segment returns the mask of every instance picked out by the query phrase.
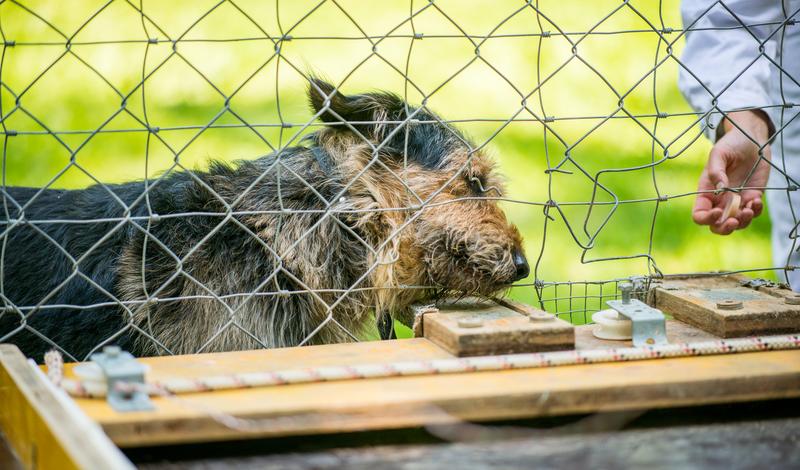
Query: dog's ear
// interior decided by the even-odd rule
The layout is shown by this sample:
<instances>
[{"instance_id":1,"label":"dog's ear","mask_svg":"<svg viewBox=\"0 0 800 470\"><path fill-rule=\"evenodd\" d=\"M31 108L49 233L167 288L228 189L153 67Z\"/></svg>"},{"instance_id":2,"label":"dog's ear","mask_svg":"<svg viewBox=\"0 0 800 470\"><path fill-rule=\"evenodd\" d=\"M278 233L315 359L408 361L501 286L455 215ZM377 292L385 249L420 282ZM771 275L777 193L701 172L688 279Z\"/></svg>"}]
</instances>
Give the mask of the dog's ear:
<instances>
[{"instance_id":1,"label":"dog's ear","mask_svg":"<svg viewBox=\"0 0 800 470\"><path fill-rule=\"evenodd\" d=\"M311 78L308 90L308 96L313 112L320 113L318 118L327 123L341 123L346 122L365 136L374 137L379 137L387 127L386 122L401 119L405 109L404 102L398 96L388 93L371 93L348 96L342 93L331 84L317 78ZM350 129L344 124L338 124L337 127L344 129Z\"/></svg>"}]
</instances>

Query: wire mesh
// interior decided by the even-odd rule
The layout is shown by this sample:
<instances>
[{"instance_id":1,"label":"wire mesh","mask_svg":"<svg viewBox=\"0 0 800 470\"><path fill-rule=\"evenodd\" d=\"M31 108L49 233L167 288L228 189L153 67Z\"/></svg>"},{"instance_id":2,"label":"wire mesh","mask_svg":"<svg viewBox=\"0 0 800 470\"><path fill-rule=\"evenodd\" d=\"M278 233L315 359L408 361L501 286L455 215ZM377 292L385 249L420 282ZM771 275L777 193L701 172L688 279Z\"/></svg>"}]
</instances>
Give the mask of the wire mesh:
<instances>
[{"instance_id":1,"label":"wire mesh","mask_svg":"<svg viewBox=\"0 0 800 470\"><path fill-rule=\"evenodd\" d=\"M640 279L644 289L665 274L707 268L729 272L756 272L783 279L793 271L797 219L791 203L798 187L792 167L797 157L799 86L794 67L783 62L797 33L798 2L775 2L770 15L753 15L737 1L697 2L681 27L678 2L606 2L591 6L529 1L488 2L408 1L375 6L360 1L254 2L228 0L157 5L139 0L112 0L64 5L0 0L0 124L3 140L0 276L0 341L28 341L80 360L109 343L132 342L151 355L372 339L376 315L401 316L408 303L447 295L488 294L465 279L455 286L426 273L418 284L399 281L398 272L432 270L419 229L432 212L446 218L443 227L463 225L479 232L499 219L498 202L523 234L531 274L515 283L510 293L576 323L585 323L616 294L620 279ZM769 198L786 200L775 245L786 261L771 263L762 248L749 250L729 242L707 259L697 260L710 248L692 247L697 234L680 237L674 225L691 223L690 206L697 194L742 194L763 189ZM769 143L754 141L760 156L741 183L713 190L693 189L698 176L691 171L709 150L702 133L715 134L723 116L740 109L764 110L775 125ZM709 74L680 55L687 37L709 32L747 49L745 67L728 72L721 87L707 83ZM380 98L350 119L336 99L382 88L397 94L403 107L375 114ZM773 94L728 106L726 99L755 73L767 74ZM495 276L512 262L513 250L506 249L481 265L461 278ZM450 257L485 254L499 242L487 236L473 240L478 247L448 246ZM678 74L703 102L692 110L674 96ZM493 173L477 174L493 152L507 177L508 191ZM749 184L759 164L771 167L770 184ZM379 194L364 205L354 189L371 185ZM257 163L208 166L209 159L239 159ZM368 236L371 224L392 226L378 238ZM422 164L434 154L453 164L449 167ZM356 166L338 155L357 150L363 157ZM96 208L91 209L65 189L78 190ZM306 109L306 89L318 106ZM242 167L251 173L245 184L239 184ZM327 176L309 179L310 166ZM301 188L306 200L286 198ZM331 89L315 76L330 77ZM119 279L140 279L138 287Z\"/></svg>"}]
</instances>

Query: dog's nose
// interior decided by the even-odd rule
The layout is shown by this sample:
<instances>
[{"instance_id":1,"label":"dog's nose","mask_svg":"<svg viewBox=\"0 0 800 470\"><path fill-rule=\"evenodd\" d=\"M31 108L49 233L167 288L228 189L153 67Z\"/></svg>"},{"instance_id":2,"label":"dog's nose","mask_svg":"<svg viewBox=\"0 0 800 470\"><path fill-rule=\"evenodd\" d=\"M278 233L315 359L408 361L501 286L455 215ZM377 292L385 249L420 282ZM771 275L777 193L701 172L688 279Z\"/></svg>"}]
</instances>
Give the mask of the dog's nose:
<instances>
[{"instance_id":1,"label":"dog's nose","mask_svg":"<svg viewBox=\"0 0 800 470\"><path fill-rule=\"evenodd\" d=\"M512 282L515 282L525 278L529 275L530 269L527 261L521 249L517 248L514 251L513 258L515 269L515 274Z\"/></svg>"}]
</instances>

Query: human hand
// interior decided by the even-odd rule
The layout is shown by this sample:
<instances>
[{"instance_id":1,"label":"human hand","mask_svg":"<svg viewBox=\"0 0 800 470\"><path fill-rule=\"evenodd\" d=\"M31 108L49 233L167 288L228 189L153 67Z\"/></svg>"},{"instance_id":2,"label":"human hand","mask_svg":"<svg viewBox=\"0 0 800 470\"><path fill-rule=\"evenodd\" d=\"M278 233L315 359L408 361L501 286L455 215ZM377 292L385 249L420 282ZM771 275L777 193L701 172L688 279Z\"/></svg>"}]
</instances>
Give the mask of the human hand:
<instances>
[{"instance_id":1,"label":"human hand","mask_svg":"<svg viewBox=\"0 0 800 470\"><path fill-rule=\"evenodd\" d=\"M764 159L760 158L759 149L769 138L768 117L761 111L741 111L729 113L722 123L724 134L716 143L711 150L707 164L700 177L698 187L699 192L695 202L692 215L694 222L700 225L709 225L712 232L723 235L727 235L738 229L746 228L753 219L761 214L763 207L763 189L745 189L740 191L741 200L738 212L729 214L723 221L723 215L726 204L730 203L734 194L728 191L715 193L713 191L725 188L760 188L766 186L771 166L767 162L771 157L770 145L765 146L763 150Z\"/></svg>"}]
</instances>

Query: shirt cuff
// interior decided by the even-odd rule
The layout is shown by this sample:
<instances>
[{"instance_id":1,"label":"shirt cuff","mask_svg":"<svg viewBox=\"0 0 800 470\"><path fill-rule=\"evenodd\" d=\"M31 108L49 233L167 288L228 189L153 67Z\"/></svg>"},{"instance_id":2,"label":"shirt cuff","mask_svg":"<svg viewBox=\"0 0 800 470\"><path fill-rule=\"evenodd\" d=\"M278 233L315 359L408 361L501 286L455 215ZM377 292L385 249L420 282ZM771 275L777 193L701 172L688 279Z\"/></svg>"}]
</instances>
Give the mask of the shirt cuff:
<instances>
[{"instance_id":1,"label":"shirt cuff","mask_svg":"<svg viewBox=\"0 0 800 470\"><path fill-rule=\"evenodd\" d=\"M706 116L700 124L703 131L707 138L715 143L723 134L723 129L721 124L724 117L723 111L726 114L734 111L753 110L760 111L767 120L768 133L771 138L775 132L775 127L769 112L767 110L771 104L767 95L740 90L731 90L726 91L717 101L716 107L712 104L711 99L708 99L706 105L698 109L715 110ZM734 95L735 99L727 98Z\"/></svg>"}]
</instances>

